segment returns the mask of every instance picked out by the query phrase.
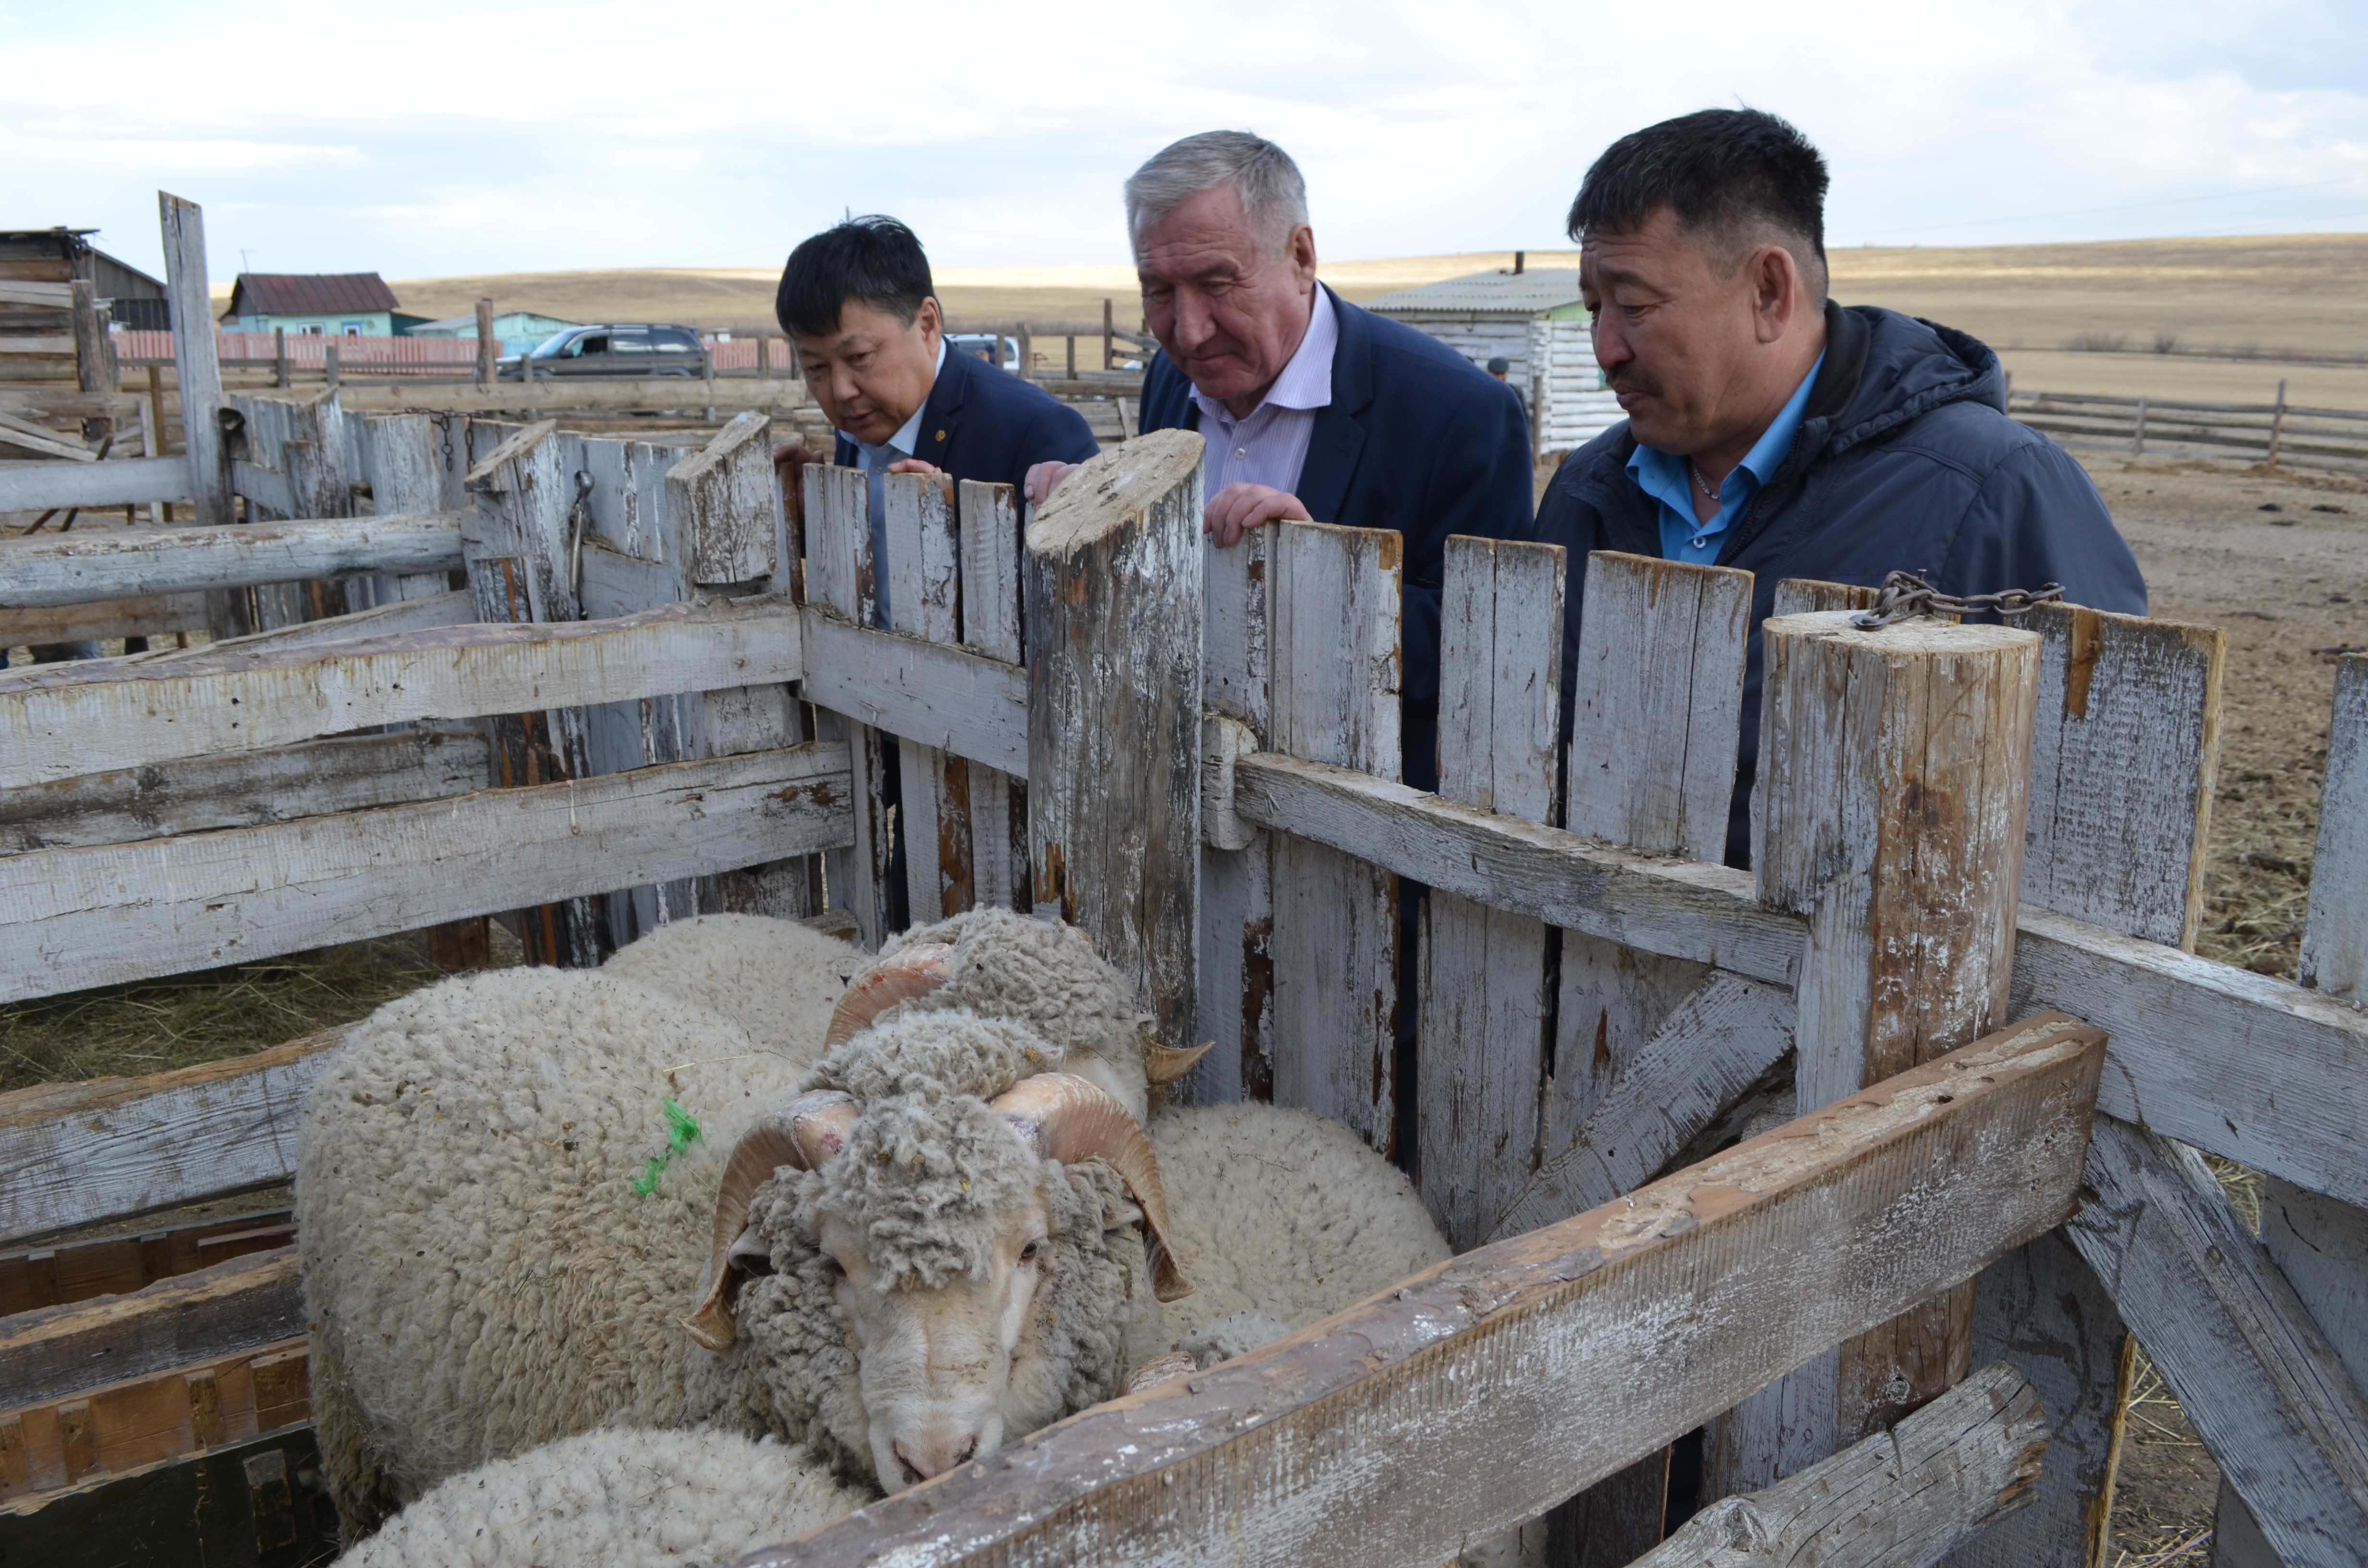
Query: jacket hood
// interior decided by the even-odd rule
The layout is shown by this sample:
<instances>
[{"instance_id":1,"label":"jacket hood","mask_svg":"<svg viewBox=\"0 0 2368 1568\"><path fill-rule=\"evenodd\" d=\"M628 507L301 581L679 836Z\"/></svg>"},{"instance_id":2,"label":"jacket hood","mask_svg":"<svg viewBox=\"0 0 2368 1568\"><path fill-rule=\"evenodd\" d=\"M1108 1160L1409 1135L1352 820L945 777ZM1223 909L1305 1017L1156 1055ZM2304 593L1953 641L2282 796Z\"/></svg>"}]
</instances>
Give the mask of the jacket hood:
<instances>
[{"instance_id":1,"label":"jacket hood","mask_svg":"<svg viewBox=\"0 0 2368 1568\"><path fill-rule=\"evenodd\" d=\"M1843 307L1829 301L1827 306L1827 357L1803 422L1823 420L1821 449L1837 454L1947 403L1972 401L2005 412L2005 376L1997 356L1986 344L1956 329L1875 306Z\"/></svg>"}]
</instances>

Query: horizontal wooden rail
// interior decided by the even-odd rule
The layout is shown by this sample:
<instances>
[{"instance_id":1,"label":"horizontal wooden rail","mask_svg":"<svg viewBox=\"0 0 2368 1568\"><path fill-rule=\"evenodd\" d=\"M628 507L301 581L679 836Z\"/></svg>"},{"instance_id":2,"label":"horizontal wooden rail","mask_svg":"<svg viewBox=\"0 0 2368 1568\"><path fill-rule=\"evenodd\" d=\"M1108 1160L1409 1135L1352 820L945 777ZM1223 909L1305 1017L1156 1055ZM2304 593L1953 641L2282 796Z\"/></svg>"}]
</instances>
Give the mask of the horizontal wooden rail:
<instances>
[{"instance_id":1,"label":"horizontal wooden rail","mask_svg":"<svg viewBox=\"0 0 2368 1568\"><path fill-rule=\"evenodd\" d=\"M860 627L810 605L803 608L805 697L811 702L896 735L991 766L1019 779L1029 774L1029 672L1025 667L996 660L958 645L926 642L913 637Z\"/></svg>"},{"instance_id":2,"label":"horizontal wooden rail","mask_svg":"<svg viewBox=\"0 0 2368 1568\"><path fill-rule=\"evenodd\" d=\"M814 742L803 746L643 768L583 779L129 845L49 850L0 858L0 1001L52 994L413 930L432 924L730 869L843 846L853 839L847 746Z\"/></svg>"},{"instance_id":3,"label":"horizontal wooden rail","mask_svg":"<svg viewBox=\"0 0 2368 1568\"><path fill-rule=\"evenodd\" d=\"M0 609L0 647L64 642L98 641L135 636L152 637L207 628L209 621L205 595L193 593L62 606L38 609Z\"/></svg>"},{"instance_id":4,"label":"horizontal wooden rail","mask_svg":"<svg viewBox=\"0 0 2368 1568\"><path fill-rule=\"evenodd\" d=\"M0 1502L34 1506L47 1500L45 1494L102 1477L121 1475L302 1424L310 1419L309 1341L300 1337L0 1414Z\"/></svg>"},{"instance_id":5,"label":"horizontal wooden rail","mask_svg":"<svg viewBox=\"0 0 2368 1568\"><path fill-rule=\"evenodd\" d=\"M291 1244L230 1260L132 1291L39 1311L0 1322L0 1410L40 1402L299 1336L306 1332L296 1248Z\"/></svg>"},{"instance_id":6,"label":"horizontal wooden rail","mask_svg":"<svg viewBox=\"0 0 2368 1568\"><path fill-rule=\"evenodd\" d=\"M476 623L311 648L274 646L88 669L69 664L41 666L0 686L0 789L189 756L272 749L321 735L397 722L541 710L794 680L801 676L799 618L779 599L683 604L606 620L556 623Z\"/></svg>"},{"instance_id":7,"label":"horizontal wooden rail","mask_svg":"<svg viewBox=\"0 0 2368 1568\"><path fill-rule=\"evenodd\" d=\"M40 535L0 543L0 607L30 608L375 573L407 574L450 570L462 564L460 512L336 519L306 519L219 528L142 528Z\"/></svg>"},{"instance_id":8,"label":"horizontal wooden rail","mask_svg":"<svg viewBox=\"0 0 2368 1568\"><path fill-rule=\"evenodd\" d=\"M1428 1567L1601 1479L1837 1343L1930 1297L2072 1211L2102 1053L2101 1033L2055 1015L2028 1020L1574 1219L1471 1252L1248 1356L1088 1410L930 1483L894 1495L799 1541L744 1559L751 1565L1199 1563L1216 1541L1227 1560Z\"/></svg>"},{"instance_id":9,"label":"horizontal wooden rail","mask_svg":"<svg viewBox=\"0 0 2368 1568\"><path fill-rule=\"evenodd\" d=\"M2101 1105L2114 1115L2351 1203L2368 1205L2368 1013L2319 993L2027 905L2019 914L2014 983L2016 1006L2072 1008L2112 1033L2112 1057ZM1629 852L1574 834L1464 806L1356 772L1263 752L1235 758L1235 810L1243 822L1307 837L1449 892L1654 953L1705 962L1747 977L1791 986L1806 938L1803 922L1759 905L1748 872Z\"/></svg>"},{"instance_id":10,"label":"horizontal wooden rail","mask_svg":"<svg viewBox=\"0 0 2368 1568\"><path fill-rule=\"evenodd\" d=\"M24 787L0 793L0 854L122 843L467 794L493 783L488 738L474 731L413 730L321 740L270 752L185 759Z\"/></svg>"},{"instance_id":11,"label":"horizontal wooden rail","mask_svg":"<svg viewBox=\"0 0 2368 1568\"><path fill-rule=\"evenodd\" d=\"M187 456L113 460L87 464L46 462L0 468L0 512L32 511L73 507L87 508L188 500L194 489Z\"/></svg>"},{"instance_id":12,"label":"horizontal wooden rail","mask_svg":"<svg viewBox=\"0 0 2368 1568\"><path fill-rule=\"evenodd\" d=\"M239 1257L291 1244L295 1229L292 1210L279 1207L168 1225L155 1230L61 1244L0 1257L0 1314L14 1314L85 1301L97 1296L122 1294Z\"/></svg>"},{"instance_id":13,"label":"horizontal wooden rail","mask_svg":"<svg viewBox=\"0 0 2368 1568\"><path fill-rule=\"evenodd\" d=\"M137 1077L117 1077L33 1087L0 1096L0 1165L11 1177L0 1186L0 1241L11 1242L287 1181L293 1176L302 1095L347 1030L337 1027L237 1059Z\"/></svg>"}]
</instances>

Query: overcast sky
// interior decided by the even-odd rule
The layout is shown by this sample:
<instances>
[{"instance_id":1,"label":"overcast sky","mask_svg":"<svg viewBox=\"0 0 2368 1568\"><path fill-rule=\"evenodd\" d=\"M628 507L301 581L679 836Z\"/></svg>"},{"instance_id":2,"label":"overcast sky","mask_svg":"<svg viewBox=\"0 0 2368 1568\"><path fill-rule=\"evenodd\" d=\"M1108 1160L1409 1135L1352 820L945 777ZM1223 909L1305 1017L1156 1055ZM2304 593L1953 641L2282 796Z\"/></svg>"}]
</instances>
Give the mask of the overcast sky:
<instances>
[{"instance_id":1,"label":"overcast sky","mask_svg":"<svg viewBox=\"0 0 2368 1568\"><path fill-rule=\"evenodd\" d=\"M181 5L0 0L0 226L97 226L101 247L155 269L158 187L203 203L212 272L377 270L392 278L578 267L774 266L797 239L852 210L890 211L913 223L942 267L1124 262L1118 186L1134 164L1173 137L1219 126L1253 129L1283 143L1306 173L1320 251L1339 258L1564 245L1559 222L1590 158L1623 131L1693 108L1745 102L1790 117L1821 146L1832 169L1828 243L1943 244L2368 229L2368 6L2316 0L1790 4L1223 4L1183 8L1118 5L507 4L505 0Z\"/></svg>"}]
</instances>

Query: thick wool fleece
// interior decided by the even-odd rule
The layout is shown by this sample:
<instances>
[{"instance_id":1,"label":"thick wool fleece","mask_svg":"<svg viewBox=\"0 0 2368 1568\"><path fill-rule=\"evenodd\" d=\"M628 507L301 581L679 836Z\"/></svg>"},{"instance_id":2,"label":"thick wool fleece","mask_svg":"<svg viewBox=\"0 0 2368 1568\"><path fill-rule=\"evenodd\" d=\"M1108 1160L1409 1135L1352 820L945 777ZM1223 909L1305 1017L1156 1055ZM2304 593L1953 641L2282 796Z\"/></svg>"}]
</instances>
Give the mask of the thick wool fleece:
<instances>
[{"instance_id":1,"label":"thick wool fleece","mask_svg":"<svg viewBox=\"0 0 2368 1568\"><path fill-rule=\"evenodd\" d=\"M848 943L794 921L739 914L716 914L672 922L620 949L604 964L602 971L708 1007L737 1022L761 1048L778 1052L802 1067L820 1058L831 1014L852 976L870 963L870 956Z\"/></svg>"},{"instance_id":2,"label":"thick wool fleece","mask_svg":"<svg viewBox=\"0 0 2368 1568\"><path fill-rule=\"evenodd\" d=\"M1027 1077L1064 1069L1064 1058L1030 1028L1006 1019L983 1017L966 1009L916 1010L901 1006L884 1012L872 1025L834 1049L810 1070L803 1083L808 1089L841 1089L867 1106L910 1095L966 1095L988 1101Z\"/></svg>"},{"instance_id":3,"label":"thick wool fleece","mask_svg":"<svg viewBox=\"0 0 2368 1568\"><path fill-rule=\"evenodd\" d=\"M871 1210L877 1198L867 1182L785 1170L758 1193L751 1207L770 1252L774 1273L747 1279L738 1295L736 1342L718 1356L692 1347L687 1370L689 1418L771 1432L813 1446L838 1473L877 1486L866 1415L860 1399L852 1330L836 1297L841 1272L818 1244L825 1213L853 1218L833 1204L835 1186L856 1214ZM1166 1322L1151 1289L1134 1209L1116 1174L1098 1160L1067 1166L1026 1156L1027 1171L1008 1165L999 1153L987 1162L998 1182L1031 1178L1050 1222L1041 1287L1014 1355L1007 1408L1006 1441L1116 1394L1127 1369L1167 1348ZM907 1131L891 1128L858 1137L871 1153L894 1148ZM935 1186L926 1173L909 1184L890 1183L891 1190ZM860 1153L852 1142L839 1166Z\"/></svg>"},{"instance_id":4,"label":"thick wool fleece","mask_svg":"<svg viewBox=\"0 0 2368 1568\"><path fill-rule=\"evenodd\" d=\"M948 943L954 949L950 979L929 994L899 1006L906 1013L967 1010L982 1017L1019 1021L1061 1052L1062 1070L1087 1077L1108 1088L1140 1122L1147 1114L1148 1085L1144 1068L1146 1050L1153 1042L1152 1019L1136 1006L1131 986L1077 928L997 908L981 908L933 925L910 928L883 950L883 956L911 943Z\"/></svg>"},{"instance_id":5,"label":"thick wool fleece","mask_svg":"<svg viewBox=\"0 0 2368 1568\"><path fill-rule=\"evenodd\" d=\"M586 1433L450 1478L394 1517L380 1533L337 1561L347 1568L687 1568L727 1562L753 1550L784 1541L844 1516L871 1499L837 1484L818 1460L803 1449L714 1431L658 1431L629 1428Z\"/></svg>"},{"instance_id":6,"label":"thick wool fleece","mask_svg":"<svg viewBox=\"0 0 2368 1568\"><path fill-rule=\"evenodd\" d=\"M686 1313L706 1261L722 1169L734 1141L757 1116L795 1093L785 1065L723 1016L602 973L536 968L460 976L389 1003L356 1029L307 1094L296 1186L302 1266L318 1375L314 1404L332 1493L355 1532L450 1474L616 1419L657 1426L680 1420ZM646 1198L630 1185L668 1145L668 1096L700 1119L703 1135L667 1164Z\"/></svg>"},{"instance_id":7,"label":"thick wool fleece","mask_svg":"<svg viewBox=\"0 0 2368 1568\"><path fill-rule=\"evenodd\" d=\"M1448 1258L1450 1250L1405 1175L1363 1145L1346 1126L1306 1111L1247 1103L1162 1109L1148 1127L1167 1195L1177 1261L1196 1290L1167 1308L1175 1346L1235 1355L1256 1346L1237 1341L1254 1313L1294 1331Z\"/></svg>"}]
</instances>

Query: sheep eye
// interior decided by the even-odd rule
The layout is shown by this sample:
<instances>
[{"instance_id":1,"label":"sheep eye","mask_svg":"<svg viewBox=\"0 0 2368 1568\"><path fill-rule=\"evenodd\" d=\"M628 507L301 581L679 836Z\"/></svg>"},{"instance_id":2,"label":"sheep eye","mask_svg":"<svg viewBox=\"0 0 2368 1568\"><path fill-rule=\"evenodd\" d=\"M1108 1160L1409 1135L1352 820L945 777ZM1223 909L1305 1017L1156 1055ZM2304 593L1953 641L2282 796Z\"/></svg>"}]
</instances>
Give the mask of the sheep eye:
<instances>
[{"instance_id":1,"label":"sheep eye","mask_svg":"<svg viewBox=\"0 0 2368 1568\"><path fill-rule=\"evenodd\" d=\"M1019 1256L1019 1262L1023 1264L1033 1262L1037 1257L1042 1244L1039 1241L1032 1241L1023 1248Z\"/></svg>"}]
</instances>

